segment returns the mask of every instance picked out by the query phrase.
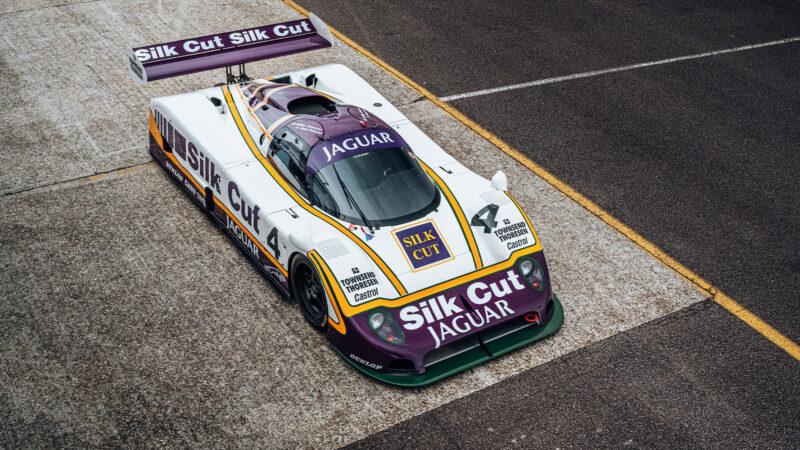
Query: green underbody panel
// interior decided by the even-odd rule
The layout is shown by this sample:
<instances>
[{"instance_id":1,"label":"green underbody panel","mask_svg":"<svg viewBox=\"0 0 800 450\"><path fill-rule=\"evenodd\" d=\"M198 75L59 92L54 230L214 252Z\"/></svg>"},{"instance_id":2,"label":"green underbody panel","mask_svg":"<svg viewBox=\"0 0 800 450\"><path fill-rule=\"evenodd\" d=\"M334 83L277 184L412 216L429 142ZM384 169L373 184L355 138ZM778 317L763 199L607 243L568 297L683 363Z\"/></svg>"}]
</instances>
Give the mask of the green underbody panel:
<instances>
[{"instance_id":1,"label":"green underbody panel","mask_svg":"<svg viewBox=\"0 0 800 450\"><path fill-rule=\"evenodd\" d=\"M379 372L368 368L340 354L346 360L363 373L390 384L411 387L425 386L464 370L556 333L563 324L564 314L562 306L555 294L553 296L554 312L549 322L543 327L533 326L522 329L485 344L490 354L480 346L449 358L428 368L423 375L398 375Z\"/></svg>"}]
</instances>

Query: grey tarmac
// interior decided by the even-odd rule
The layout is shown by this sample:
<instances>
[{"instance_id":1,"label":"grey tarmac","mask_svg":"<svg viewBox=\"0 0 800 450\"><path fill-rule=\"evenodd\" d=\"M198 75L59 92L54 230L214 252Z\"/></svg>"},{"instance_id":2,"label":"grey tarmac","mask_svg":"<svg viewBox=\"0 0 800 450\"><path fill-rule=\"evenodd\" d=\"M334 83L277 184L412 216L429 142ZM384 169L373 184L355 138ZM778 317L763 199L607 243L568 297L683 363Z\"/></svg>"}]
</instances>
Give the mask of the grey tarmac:
<instances>
[{"instance_id":1,"label":"grey tarmac","mask_svg":"<svg viewBox=\"0 0 800 450\"><path fill-rule=\"evenodd\" d=\"M798 298L800 274L798 162L798 55L800 43L793 43L610 73L453 101L451 105L492 132L796 342L800 341ZM618 382L604 386L592 372L583 372L553 397L572 407L574 418L547 406L532 418L524 413L547 399L511 401L509 388L536 389L552 362L500 383L379 436L400 443L412 428L415 436L442 435L444 429L468 448L490 434L462 430L491 428L491 422L503 419L505 430L523 430L542 419L557 436L507 442L505 446L612 446L683 447L716 446L797 447L800 411L797 400L798 362L737 319L708 320L710 313L689 308L680 317L694 329L676 321L636 328L639 351L624 362L642 368L640 373L620 369L620 362L607 361L598 371L612 374ZM481 1L461 1L455 9L451 4L424 2L326 2L302 0L300 4L325 18L328 23L436 95L445 97L492 88L800 37L800 4L792 1L640 2L503 2L489 7ZM617 397L613 410L599 408L605 426L630 437L631 444L590 434L597 389L604 398ZM433 415L460 414L473 426L455 429L432 420ZM626 351L631 341L614 338L584 350L603 354L600 348ZM551 418L562 418L576 437L561 436ZM487 400L496 397L510 400L485 416ZM653 354L675 364L655 363Z\"/></svg>"},{"instance_id":2,"label":"grey tarmac","mask_svg":"<svg viewBox=\"0 0 800 450\"><path fill-rule=\"evenodd\" d=\"M705 301L701 293L600 220L440 110L340 42L332 49L248 65L249 74L263 76L331 62L347 64L374 86L444 148L477 173L490 178L499 168L509 176L511 191L531 217L544 244L556 292L563 299L567 320L558 335L424 389L397 389L363 377L338 357L319 335L306 326L295 304L283 300L222 232L217 230L147 155L147 101L153 97L207 87L221 80L221 72L197 74L140 87L129 80L123 60L123 48L219 31L239 29L298 18L297 12L278 1L189 2L177 1L130 2L103 0L71 4L8 4L0 15L6 45L0 50L1 78L11 108L2 114L0 165L0 300L0 443L3 447L149 445L316 447L348 444L455 401L471 402L472 395L559 363L572 352Z\"/></svg>"}]
</instances>

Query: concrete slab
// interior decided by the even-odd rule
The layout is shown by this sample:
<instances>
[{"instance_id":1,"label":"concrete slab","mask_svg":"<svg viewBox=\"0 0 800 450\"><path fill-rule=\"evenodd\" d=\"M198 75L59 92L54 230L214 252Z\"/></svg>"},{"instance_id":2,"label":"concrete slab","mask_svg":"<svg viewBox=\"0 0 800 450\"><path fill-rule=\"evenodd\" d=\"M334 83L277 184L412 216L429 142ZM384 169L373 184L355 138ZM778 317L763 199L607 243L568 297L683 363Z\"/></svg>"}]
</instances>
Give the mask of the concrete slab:
<instances>
[{"instance_id":1,"label":"concrete slab","mask_svg":"<svg viewBox=\"0 0 800 450\"><path fill-rule=\"evenodd\" d=\"M0 229L3 250L0 317L2 342L0 380L6 410L34 442L52 443L53 434L68 437L66 442L99 445L138 442L208 445L227 441L243 445L320 446L346 444L564 354L700 299L690 288L637 250L619 253L612 248L630 245L608 230L592 230L592 219L565 201L566 216L553 213L557 223L538 219L541 239L546 239L556 288L564 298L568 321L557 336L423 390L399 390L363 377L339 358L321 337L306 326L296 308L282 300L220 231L153 165L139 171L107 177L92 183L70 183L3 197L0 204L5 213ZM598 242L609 247L618 261L573 256ZM609 286L593 280L614 278L616 295L605 295ZM545 188L539 201L559 203ZM508 166L508 174L517 181L525 175ZM621 312L610 317L597 317L616 308ZM564 227L563 236L549 230ZM31 427L43 420L48 427Z\"/></svg>"},{"instance_id":2,"label":"concrete slab","mask_svg":"<svg viewBox=\"0 0 800 450\"><path fill-rule=\"evenodd\" d=\"M31 10L61 6L68 4L79 3L85 3L87 0L6 0L0 6L0 14L6 14ZM93 0L88 0L89 1L95 1Z\"/></svg>"},{"instance_id":3,"label":"concrete slab","mask_svg":"<svg viewBox=\"0 0 800 450\"><path fill-rule=\"evenodd\" d=\"M268 74L328 62L345 63L379 89L437 142L478 173L488 177L500 168L508 174L512 193L530 215L545 246L555 287L567 310L564 328L554 337L422 390L396 389L365 378L338 357L320 336L309 330L295 306L285 303L238 251L154 165L90 182L52 183L149 160L145 149L147 101L150 97L208 86L220 79L219 73L199 74L140 88L127 78L120 50L125 43L141 44L295 18L296 14L280 2L177 3L183 12L165 20L153 16L146 3L100 1L0 16L1 26L18 38L16 49L3 50L4 84L33 88L46 79L31 69L63 64L65 71L50 75L54 86L67 83L75 89L41 104L21 95L17 99L31 116L62 129L1 136L8 165L1 169L0 231L0 411L8 411L0 427L1 441L64 445L172 444L266 446L329 446L349 443L572 351L701 300L702 296L676 275L546 183L428 103L411 103L416 94L345 47L252 65L251 74ZM70 104L89 97L88 105L109 107L106 112L71 113ZM107 88L79 83L89 68L97 72ZM74 43L60 54L52 49L66 38ZM20 120L4 113L2 121L21 127ZM97 148L76 137L82 128ZM37 138L42 153L25 152ZM42 174L23 176L34 167ZM246 14L255 7L265 14ZM50 185L15 194L10 192Z\"/></svg>"},{"instance_id":4,"label":"concrete slab","mask_svg":"<svg viewBox=\"0 0 800 450\"><path fill-rule=\"evenodd\" d=\"M210 1L200 2L156 1L95 1L0 14L3 47L0 51L0 82L8 104L15 107L2 115L0 134L3 150L0 154L0 195L139 164L151 160L145 148L147 107L150 98L207 87L224 80L221 70L161 81L147 86L136 85L129 76L123 59L125 46L134 46L260 25L295 18L297 14L278 1L239 0L222 4ZM344 61L371 82L393 102L400 104L413 100L417 96L343 44L331 50L299 55L247 65L249 73L263 75L285 72L323 63Z\"/></svg>"}]
</instances>

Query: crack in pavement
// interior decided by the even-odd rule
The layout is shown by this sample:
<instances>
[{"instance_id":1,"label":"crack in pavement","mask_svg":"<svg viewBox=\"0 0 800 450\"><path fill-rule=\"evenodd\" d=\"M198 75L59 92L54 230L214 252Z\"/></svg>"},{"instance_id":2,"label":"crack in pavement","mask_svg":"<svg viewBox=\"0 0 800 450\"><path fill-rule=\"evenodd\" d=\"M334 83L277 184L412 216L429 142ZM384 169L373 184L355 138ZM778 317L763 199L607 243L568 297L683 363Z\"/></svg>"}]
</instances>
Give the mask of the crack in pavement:
<instances>
[{"instance_id":1,"label":"crack in pavement","mask_svg":"<svg viewBox=\"0 0 800 450\"><path fill-rule=\"evenodd\" d=\"M62 181L58 181L32 187L17 191L0 194L0 199L10 197L15 195L52 187L62 185L78 183L85 183L95 181L112 175L129 173L143 169L150 166L155 166L155 161L149 161L151 162L137 164L116 169L108 171L95 173L91 175L71 179Z\"/></svg>"}]
</instances>

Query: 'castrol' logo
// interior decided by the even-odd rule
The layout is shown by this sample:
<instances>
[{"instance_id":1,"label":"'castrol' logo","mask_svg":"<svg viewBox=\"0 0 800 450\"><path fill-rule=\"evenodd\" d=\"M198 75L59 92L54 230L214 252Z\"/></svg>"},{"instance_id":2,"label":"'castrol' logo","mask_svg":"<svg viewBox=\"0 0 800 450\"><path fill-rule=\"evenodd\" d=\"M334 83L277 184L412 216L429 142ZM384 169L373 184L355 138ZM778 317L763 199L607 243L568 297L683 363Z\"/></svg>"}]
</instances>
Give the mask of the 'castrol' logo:
<instances>
[{"instance_id":1,"label":"'castrol' logo","mask_svg":"<svg viewBox=\"0 0 800 450\"><path fill-rule=\"evenodd\" d=\"M470 304L479 306L472 311L467 311L456 302L457 296L449 297L442 295L404 307L400 311L399 316L403 328L410 331L417 330L425 325L435 341L437 348L446 341L514 314L508 303L504 298L517 291L526 289L519 275L513 270L507 270L505 278L489 283L478 281L469 284L466 290L465 295Z\"/></svg>"}]
</instances>

